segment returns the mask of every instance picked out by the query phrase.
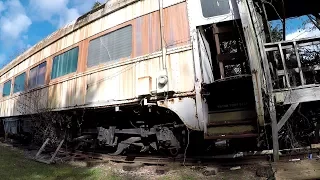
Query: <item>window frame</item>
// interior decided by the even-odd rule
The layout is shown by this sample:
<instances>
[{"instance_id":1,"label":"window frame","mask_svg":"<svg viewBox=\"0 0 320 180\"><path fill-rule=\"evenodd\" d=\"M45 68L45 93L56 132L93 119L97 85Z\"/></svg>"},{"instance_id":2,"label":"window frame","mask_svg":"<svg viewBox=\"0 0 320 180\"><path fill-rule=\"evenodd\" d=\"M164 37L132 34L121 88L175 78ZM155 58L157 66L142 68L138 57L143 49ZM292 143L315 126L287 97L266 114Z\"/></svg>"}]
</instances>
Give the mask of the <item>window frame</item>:
<instances>
[{"instance_id":1,"label":"window frame","mask_svg":"<svg viewBox=\"0 0 320 180\"><path fill-rule=\"evenodd\" d=\"M2 84L2 95L1 93L2 98L6 98L11 96L12 92L12 80L14 79L11 78L7 80ZM8 95L4 96L4 88L6 83L9 82L10 80L10 91Z\"/></svg>"},{"instance_id":2,"label":"window frame","mask_svg":"<svg viewBox=\"0 0 320 180\"><path fill-rule=\"evenodd\" d=\"M111 64L116 63L121 60L124 59L131 59L132 57L133 52L134 32L134 27L132 23L130 22L131 23L126 23L119 27L115 28L115 27L98 34L90 38L89 37L87 48L86 60L85 65L86 69L94 69L99 67L104 66L111 63ZM107 35L116 31L124 28L128 27L131 26L131 51L129 56L128 57L130 58L124 57L117 59L119 60L113 59L113 60L101 63L92 66L88 66L89 50L89 46L91 41L97 40L97 39Z\"/></svg>"},{"instance_id":3,"label":"window frame","mask_svg":"<svg viewBox=\"0 0 320 180\"><path fill-rule=\"evenodd\" d=\"M79 67L78 69L80 62L81 64L81 58L80 53L81 55L81 49L79 44L77 43L73 45L74 46L69 47L62 51L57 53L53 54L50 59L51 59L49 74L49 80L52 81L56 81L67 76L69 76L73 74L78 73L79 69ZM77 62L77 66L75 71L58 77L52 78L53 67L53 63L56 57L65 53L74 49L77 48L78 48L78 55ZM48 67L48 62L47 65Z\"/></svg>"},{"instance_id":4,"label":"window frame","mask_svg":"<svg viewBox=\"0 0 320 180\"><path fill-rule=\"evenodd\" d=\"M11 87L12 89L12 95L15 94L20 93L26 91L26 83L27 75L26 71L22 71L24 72L21 72L15 76L13 78L13 82L12 80L13 83ZM20 76L20 75L24 74L25 74L24 79L24 89L20 91L15 92L15 87L16 83L15 85L16 78Z\"/></svg>"}]
</instances>

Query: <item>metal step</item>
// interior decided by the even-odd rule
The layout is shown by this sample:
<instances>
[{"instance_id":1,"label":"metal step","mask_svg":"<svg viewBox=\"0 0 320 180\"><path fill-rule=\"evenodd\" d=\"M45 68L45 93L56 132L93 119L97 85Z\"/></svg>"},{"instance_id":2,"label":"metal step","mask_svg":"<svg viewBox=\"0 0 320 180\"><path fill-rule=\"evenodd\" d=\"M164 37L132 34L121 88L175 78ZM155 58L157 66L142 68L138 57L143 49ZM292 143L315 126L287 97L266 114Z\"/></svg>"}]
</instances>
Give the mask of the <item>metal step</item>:
<instances>
[{"instance_id":1,"label":"metal step","mask_svg":"<svg viewBox=\"0 0 320 180\"><path fill-rule=\"evenodd\" d=\"M256 112L253 110L239 110L241 111L236 111L226 112L228 111L220 112L209 113L209 117L208 126L212 125L231 124L244 124L246 121L248 124L252 124L252 122L255 122L257 118Z\"/></svg>"},{"instance_id":2,"label":"metal step","mask_svg":"<svg viewBox=\"0 0 320 180\"><path fill-rule=\"evenodd\" d=\"M252 125L235 125L233 126L227 126L209 127L207 128L207 132L204 137L206 139L231 139L236 138L255 137L259 135L256 132L256 127Z\"/></svg>"}]
</instances>

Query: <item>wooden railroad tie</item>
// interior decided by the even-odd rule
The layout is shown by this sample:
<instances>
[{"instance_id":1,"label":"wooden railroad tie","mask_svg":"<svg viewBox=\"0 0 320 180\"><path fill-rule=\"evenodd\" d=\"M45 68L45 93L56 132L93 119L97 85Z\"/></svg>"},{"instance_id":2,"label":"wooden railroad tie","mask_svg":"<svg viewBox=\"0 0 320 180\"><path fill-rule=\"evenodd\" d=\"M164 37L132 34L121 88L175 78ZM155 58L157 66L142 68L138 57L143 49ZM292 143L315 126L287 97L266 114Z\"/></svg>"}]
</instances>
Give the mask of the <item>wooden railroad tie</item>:
<instances>
[{"instance_id":1,"label":"wooden railroad tie","mask_svg":"<svg viewBox=\"0 0 320 180\"><path fill-rule=\"evenodd\" d=\"M43 152L43 151L50 140L48 137L44 143L43 143L41 147L37 153L35 157L35 160L42 163L49 164L53 163L56 156L62 146L64 142L64 140L61 140L53 155L52 155L50 159L45 159L39 155Z\"/></svg>"}]
</instances>

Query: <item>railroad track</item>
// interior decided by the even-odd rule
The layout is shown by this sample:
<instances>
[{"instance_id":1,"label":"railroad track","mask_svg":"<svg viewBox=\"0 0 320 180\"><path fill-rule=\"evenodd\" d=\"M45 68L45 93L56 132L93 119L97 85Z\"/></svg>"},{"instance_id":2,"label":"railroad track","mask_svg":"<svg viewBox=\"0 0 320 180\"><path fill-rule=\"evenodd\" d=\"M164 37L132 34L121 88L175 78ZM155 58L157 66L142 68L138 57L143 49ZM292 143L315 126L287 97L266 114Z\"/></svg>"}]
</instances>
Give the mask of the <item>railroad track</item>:
<instances>
[{"instance_id":1,"label":"railroad track","mask_svg":"<svg viewBox=\"0 0 320 180\"><path fill-rule=\"evenodd\" d=\"M175 163L187 166L205 166L209 165L222 166L235 166L259 164L270 164L272 151L265 151L240 153L224 155L208 156L191 156L185 157L184 154L180 154L175 157L168 157L156 155L139 155L135 154L121 155L110 155L103 153L99 153L87 151L81 151L69 152L63 151L60 153L64 154L72 160L77 160L77 159L86 161L107 162L126 163L130 164L135 163L140 163L146 165L154 165L163 166L171 163ZM280 162L287 162L294 159L306 159L309 154L313 154L313 157L317 157L317 154L319 154L319 149L299 149L299 151L296 150L291 152L287 150L286 154L282 154L280 158Z\"/></svg>"},{"instance_id":2,"label":"railroad track","mask_svg":"<svg viewBox=\"0 0 320 180\"><path fill-rule=\"evenodd\" d=\"M69 156L69 159L74 160L78 160L102 162L110 162L108 161L119 163L126 163L130 164L135 163L140 163L146 165L154 165L163 166L168 164L173 163L179 164L187 166L204 166L209 165L230 166L249 165L253 164L260 163L266 164L270 162L268 157L266 155L256 156L231 157L226 158L225 156L194 156L186 157L182 154L180 154L176 157L169 157L149 155L143 155L145 156L131 154L125 156L121 155L111 155L100 153L87 152L79 151L74 152L67 152Z\"/></svg>"}]
</instances>

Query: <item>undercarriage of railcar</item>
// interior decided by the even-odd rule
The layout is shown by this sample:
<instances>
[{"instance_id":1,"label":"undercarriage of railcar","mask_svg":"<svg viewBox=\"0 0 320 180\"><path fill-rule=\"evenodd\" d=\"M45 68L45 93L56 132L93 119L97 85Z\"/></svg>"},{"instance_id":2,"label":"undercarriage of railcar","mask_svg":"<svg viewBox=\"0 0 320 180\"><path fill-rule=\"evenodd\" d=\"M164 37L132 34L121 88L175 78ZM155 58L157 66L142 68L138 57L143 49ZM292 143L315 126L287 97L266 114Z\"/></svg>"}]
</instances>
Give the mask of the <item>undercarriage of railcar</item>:
<instances>
[{"instance_id":1,"label":"undercarriage of railcar","mask_svg":"<svg viewBox=\"0 0 320 180\"><path fill-rule=\"evenodd\" d=\"M151 103L141 99L141 103L111 107L105 107L81 109L55 112L50 111L23 117L15 117L4 119L5 129L8 134L14 134L24 138L24 141L27 143L25 136L29 138L30 142L41 145L46 138L50 138L50 145L55 146L63 139L68 147L74 150L93 150L102 151L110 154L117 155L135 151L147 153L160 152L167 155L174 156L181 152L186 144L187 130L184 124L175 113L168 109L156 106L156 103ZM13 125L12 122L18 122Z\"/></svg>"},{"instance_id":2,"label":"undercarriage of railcar","mask_svg":"<svg viewBox=\"0 0 320 180\"><path fill-rule=\"evenodd\" d=\"M185 144L183 135L186 134L186 129L184 125L172 111L162 108L156 106L152 103L148 103L148 105L121 107L117 107L114 109L105 110L103 109L99 111L93 110L89 110L84 116L85 120L82 125L82 132L77 134L77 138L73 139L73 141L78 147L83 149L90 148L97 148L107 150L110 154L118 155L126 151L153 152L160 151L171 155L175 155L180 152L180 151Z\"/></svg>"},{"instance_id":3,"label":"undercarriage of railcar","mask_svg":"<svg viewBox=\"0 0 320 180\"><path fill-rule=\"evenodd\" d=\"M204 140L202 131L193 130L187 127L183 121L172 110L159 106L154 102L145 99L141 99L140 103L111 107L105 107L78 109L54 112L51 111L29 116L21 117L14 117L5 119L7 128L6 132L10 133L15 138L19 138L25 143L31 143L41 145L48 138L50 138L49 145L56 147L63 138L65 147L72 150L92 151L117 155L131 153L156 154L168 156L173 156L186 153L194 155L211 155L219 153L233 153L236 149L245 151L253 148L248 145L244 148L237 147L235 142L228 142L224 140L219 141L215 140ZM16 121L18 124L11 124ZM252 143L252 138L251 141L245 141Z\"/></svg>"}]
</instances>

